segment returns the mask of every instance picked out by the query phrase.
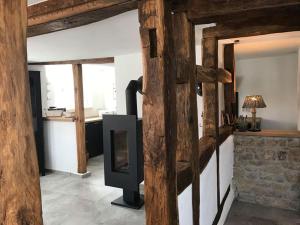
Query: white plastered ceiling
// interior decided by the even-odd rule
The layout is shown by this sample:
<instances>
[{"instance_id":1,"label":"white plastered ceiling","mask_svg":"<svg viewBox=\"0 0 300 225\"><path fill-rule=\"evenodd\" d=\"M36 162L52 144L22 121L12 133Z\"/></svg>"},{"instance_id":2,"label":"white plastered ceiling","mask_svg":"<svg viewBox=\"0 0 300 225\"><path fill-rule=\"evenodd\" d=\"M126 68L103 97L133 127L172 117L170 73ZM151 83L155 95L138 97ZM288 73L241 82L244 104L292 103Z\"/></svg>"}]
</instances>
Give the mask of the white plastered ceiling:
<instances>
[{"instance_id":1,"label":"white plastered ceiling","mask_svg":"<svg viewBox=\"0 0 300 225\"><path fill-rule=\"evenodd\" d=\"M28 38L28 57L29 61L46 61L65 60L91 58L106 57L142 52L141 51L138 16L137 10L133 10L105 20L84 26L43 35ZM237 40L241 41L236 46L236 58L248 58L262 56L266 56L274 54L296 52L300 45L300 32L290 32L288 33L265 35L252 37L221 40L219 44L231 43ZM215 24L207 24L209 25L196 26L196 45L201 45L202 35L202 28L209 26L213 26ZM38 2L42 0L33 0L28 3Z\"/></svg>"}]
</instances>

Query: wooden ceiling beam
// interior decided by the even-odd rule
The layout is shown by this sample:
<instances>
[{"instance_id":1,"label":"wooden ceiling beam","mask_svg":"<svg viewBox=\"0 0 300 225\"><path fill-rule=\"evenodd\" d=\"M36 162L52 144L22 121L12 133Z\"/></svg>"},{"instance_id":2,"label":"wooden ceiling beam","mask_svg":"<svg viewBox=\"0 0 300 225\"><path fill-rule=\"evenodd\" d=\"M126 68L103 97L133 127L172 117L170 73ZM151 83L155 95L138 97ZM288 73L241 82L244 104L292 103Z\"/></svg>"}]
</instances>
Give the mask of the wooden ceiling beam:
<instances>
[{"instance_id":1,"label":"wooden ceiling beam","mask_svg":"<svg viewBox=\"0 0 300 225\"><path fill-rule=\"evenodd\" d=\"M232 14L230 18L224 17L222 21L218 22L216 26L203 29L203 38L215 37L219 39L224 39L244 37L260 35L264 35L274 33L291 32L300 30L300 5L298 6L288 7L274 8L266 10L251 11L244 13Z\"/></svg>"},{"instance_id":2,"label":"wooden ceiling beam","mask_svg":"<svg viewBox=\"0 0 300 225\"><path fill-rule=\"evenodd\" d=\"M232 76L230 72L224 69L219 68L219 69L216 70L211 68L206 68L202 66L197 65L197 81L203 83L214 83L216 77L218 78L218 82L225 83L231 83L232 81Z\"/></svg>"},{"instance_id":3,"label":"wooden ceiling beam","mask_svg":"<svg viewBox=\"0 0 300 225\"><path fill-rule=\"evenodd\" d=\"M230 16L237 13L246 13L250 11L271 9L274 8L280 8L288 6L291 7L300 5L300 0L253 0L249 1L231 0L213 0L215 1L207 0L190 0L185 6L188 12L188 16L191 21L196 24L212 23L217 22L225 16ZM239 19L243 19L242 17Z\"/></svg>"},{"instance_id":4,"label":"wooden ceiling beam","mask_svg":"<svg viewBox=\"0 0 300 225\"><path fill-rule=\"evenodd\" d=\"M57 0L49 0L28 7L28 37L30 37L53 32L77 27L89 24L95 22L103 20L108 18L137 8L137 0L63 0L65 1Z\"/></svg>"},{"instance_id":5,"label":"wooden ceiling beam","mask_svg":"<svg viewBox=\"0 0 300 225\"><path fill-rule=\"evenodd\" d=\"M106 58L102 58L86 59L70 60L62 61L58 61L40 62L29 62L28 65L55 65L72 64L107 64L114 63L114 57L108 57Z\"/></svg>"}]
</instances>

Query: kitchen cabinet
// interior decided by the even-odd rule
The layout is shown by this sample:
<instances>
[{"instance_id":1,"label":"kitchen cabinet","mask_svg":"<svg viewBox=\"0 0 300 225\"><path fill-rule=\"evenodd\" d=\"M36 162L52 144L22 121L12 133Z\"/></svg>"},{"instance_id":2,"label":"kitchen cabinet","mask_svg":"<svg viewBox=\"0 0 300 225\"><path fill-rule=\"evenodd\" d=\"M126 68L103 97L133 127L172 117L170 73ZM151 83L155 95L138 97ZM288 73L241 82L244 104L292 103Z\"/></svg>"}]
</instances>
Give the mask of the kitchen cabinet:
<instances>
[{"instance_id":1,"label":"kitchen cabinet","mask_svg":"<svg viewBox=\"0 0 300 225\"><path fill-rule=\"evenodd\" d=\"M85 126L86 128L86 147L89 157L90 158L98 156L102 154L103 154L103 124L102 120L97 120L99 121L88 122L87 121Z\"/></svg>"}]
</instances>

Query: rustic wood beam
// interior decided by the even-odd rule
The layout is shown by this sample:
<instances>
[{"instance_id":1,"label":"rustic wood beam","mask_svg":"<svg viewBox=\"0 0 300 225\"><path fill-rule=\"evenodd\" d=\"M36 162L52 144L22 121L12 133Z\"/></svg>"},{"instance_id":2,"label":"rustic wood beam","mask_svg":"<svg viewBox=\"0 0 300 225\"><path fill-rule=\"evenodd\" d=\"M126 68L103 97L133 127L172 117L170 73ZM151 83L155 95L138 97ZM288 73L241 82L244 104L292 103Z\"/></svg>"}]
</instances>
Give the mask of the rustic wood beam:
<instances>
[{"instance_id":1,"label":"rustic wood beam","mask_svg":"<svg viewBox=\"0 0 300 225\"><path fill-rule=\"evenodd\" d=\"M199 169L200 174L203 172L210 160L216 149L216 142L214 138L206 136L203 136L199 141L199 161L200 171Z\"/></svg>"},{"instance_id":2,"label":"rustic wood beam","mask_svg":"<svg viewBox=\"0 0 300 225\"><path fill-rule=\"evenodd\" d=\"M144 78L143 93L143 128L144 160L145 190L145 199L146 225L155 225L159 224L170 225L178 225L177 189L176 180L176 141L177 137L176 114L176 95L175 91L176 76L174 58L174 52L172 21L171 14L170 1L166 0L141 0L139 3L139 13L140 29L143 53Z\"/></svg>"},{"instance_id":3,"label":"rustic wood beam","mask_svg":"<svg viewBox=\"0 0 300 225\"><path fill-rule=\"evenodd\" d=\"M209 136L216 137L218 132L218 123L219 119L218 110L218 83L216 77L214 83L203 83L203 103L204 107L203 124L203 136ZM202 63L205 68L210 68L216 70L218 65L218 42L216 38L208 38L203 40L203 63Z\"/></svg>"},{"instance_id":4,"label":"rustic wood beam","mask_svg":"<svg viewBox=\"0 0 300 225\"><path fill-rule=\"evenodd\" d=\"M41 194L40 189L39 172L36 148L34 137L29 88L29 79L27 71L26 46L26 36L27 0L7 0L5 1L0 1L0 25L1 29L0 40L1 40L0 49L1 54L0 61L0 103L1 107L0 112L0 211L0 224L4 225L19 224L43 224L42 217Z\"/></svg>"},{"instance_id":5,"label":"rustic wood beam","mask_svg":"<svg viewBox=\"0 0 300 225\"><path fill-rule=\"evenodd\" d=\"M235 107L234 106L236 102L236 92L235 83L236 85L235 78L235 61L234 48L234 44L228 44L224 46L224 56L223 54L224 62L224 68L232 73L232 83L226 84L224 86L224 97L225 109L225 113L231 116L237 116L235 111Z\"/></svg>"},{"instance_id":6,"label":"rustic wood beam","mask_svg":"<svg viewBox=\"0 0 300 225\"><path fill-rule=\"evenodd\" d=\"M219 145L221 145L226 141L229 136L233 134L233 127L231 126L224 126L219 128L220 132L218 133L220 133L219 138Z\"/></svg>"},{"instance_id":7,"label":"rustic wood beam","mask_svg":"<svg viewBox=\"0 0 300 225\"><path fill-rule=\"evenodd\" d=\"M63 0L65 1L57 0L49 0L28 7L28 36L30 37L48 33L63 30L77 27L89 24L95 22L100 21L119 14L132 10L137 8L137 0Z\"/></svg>"},{"instance_id":8,"label":"rustic wood beam","mask_svg":"<svg viewBox=\"0 0 300 225\"><path fill-rule=\"evenodd\" d=\"M186 10L188 10L188 14L189 18L193 23L200 24L217 22L222 21L226 16L226 18L238 13L242 14L251 11L255 11L272 9L276 8L278 9L284 7L292 7L300 5L300 1L298 0L253 0L249 1L231 0L220 0L216 1L206 0L190 0L186 5Z\"/></svg>"},{"instance_id":9,"label":"rustic wood beam","mask_svg":"<svg viewBox=\"0 0 300 225\"><path fill-rule=\"evenodd\" d=\"M210 68L206 68L202 66L197 65L197 77L196 75L197 82L206 83L212 83L216 82L216 78L218 82L226 84L227 83L231 83L232 81L232 76L230 72L224 69L220 68L217 69L217 70Z\"/></svg>"},{"instance_id":10,"label":"rustic wood beam","mask_svg":"<svg viewBox=\"0 0 300 225\"><path fill-rule=\"evenodd\" d=\"M211 37L215 37L219 39L224 39L244 37L260 35L264 35L274 33L291 32L300 30L300 6L295 6L291 7L273 8L266 10L252 11L246 12L242 14L233 14L227 18L223 18L222 21L218 22L216 26L203 29L203 37L206 38Z\"/></svg>"},{"instance_id":11,"label":"rustic wood beam","mask_svg":"<svg viewBox=\"0 0 300 225\"><path fill-rule=\"evenodd\" d=\"M187 162L178 162L176 163L177 179L177 195L180 195L193 181L193 173L191 163ZM199 216L198 219L199 221ZM199 177L199 174L198 175Z\"/></svg>"},{"instance_id":12,"label":"rustic wood beam","mask_svg":"<svg viewBox=\"0 0 300 225\"><path fill-rule=\"evenodd\" d=\"M215 83L203 83L203 126L203 136L207 136L214 137L216 144L217 169L217 186L218 188L217 197L218 207L220 203L220 188L219 165L219 95L217 78L215 78ZM218 40L215 38L203 38L203 54L202 63L204 67L211 68L217 70L218 64Z\"/></svg>"},{"instance_id":13,"label":"rustic wood beam","mask_svg":"<svg viewBox=\"0 0 300 225\"><path fill-rule=\"evenodd\" d=\"M78 169L78 173L83 174L87 172L87 158L86 153L85 132L85 122L84 107L83 88L82 69L82 65L80 64L74 64L76 65L72 65L73 69L74 88L75 100L75 117L76 131L77 151Z\"/></svg>"},{"instance_id":14,"label":"rustic wood beam","mask_svg":"<svg viewBox=\"0 0 300 225\"><path fill-rule=\"evenodd\" d=\"M107 64L114 63L114 57L106 57L108 58L103 58L85 59L72 60L58 61L40 62L29 62L28 65L54 65L71 64Z\"/></svg>"},{"instance_id":15,"label":"rustic wood beam","mask_svg":"<svg viewBox=\"0 0 300 225\"><path fill-rule=\"evenodd\" d=\"M177 84L176 94L177 126L177 140L176 157L177 161L185 161L190 163L192 168L193 182L192 188L193 196L193 215L194 225L199 225L200 197L200 183L198 157L198 124L197 103L195 86L196 88L196 79L195 74L196 70L195 43L195 33L194 26L188 19L186 13L175 13L173 16L173 23L174 39L175 58L176 62L177 80L186 81L185 83L182 82ZM179 177L177 177L177 182L181 182Z\"/></svg>"}]
</instances>

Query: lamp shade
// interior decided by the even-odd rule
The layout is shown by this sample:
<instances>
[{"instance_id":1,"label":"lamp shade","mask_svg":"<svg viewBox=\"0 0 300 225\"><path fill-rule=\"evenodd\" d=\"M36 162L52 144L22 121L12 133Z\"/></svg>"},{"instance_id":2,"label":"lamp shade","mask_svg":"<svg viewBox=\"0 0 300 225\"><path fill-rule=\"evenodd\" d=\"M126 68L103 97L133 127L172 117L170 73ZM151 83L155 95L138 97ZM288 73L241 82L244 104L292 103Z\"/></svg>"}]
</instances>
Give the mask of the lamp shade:
<instances>
[{"instance_id":1,"label":"lamp shade","mask_svg":"<svg viewBox=\"0 0 300 225\"><path fill-rule=\"evenodd\" d=\"M254 95L252 96L246 96L244 103L242 108L266 108L266 105L264 101L262 96L260 95Z\"/></svg>"}]
</instances>

